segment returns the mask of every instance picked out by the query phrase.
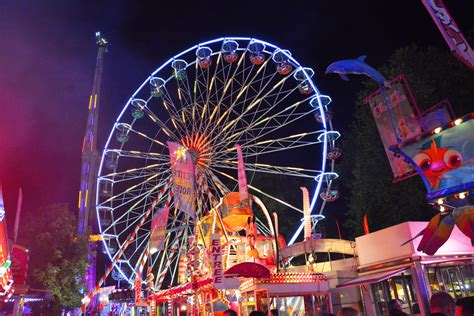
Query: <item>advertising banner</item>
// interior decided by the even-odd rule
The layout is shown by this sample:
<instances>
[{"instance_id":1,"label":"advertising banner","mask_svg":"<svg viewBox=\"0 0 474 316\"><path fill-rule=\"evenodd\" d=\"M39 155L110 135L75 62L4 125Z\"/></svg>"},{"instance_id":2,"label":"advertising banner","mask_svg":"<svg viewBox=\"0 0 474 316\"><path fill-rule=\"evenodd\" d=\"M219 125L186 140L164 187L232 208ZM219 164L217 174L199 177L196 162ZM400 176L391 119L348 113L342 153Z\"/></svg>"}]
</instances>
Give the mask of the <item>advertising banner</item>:
<instances>
[{"instance_id":1,"label":"advertising banner","mask_svg":"<svg viewBox=\"0 0 474 316\"><path fill-rule=\"evenodd\" d=\"M460 192L468 191L474 187L474 120L472 115L463 121L457 121L458 124L405 146L400 149L400 153L411 163L421 176L427 188L429 200Z\"/></svg>"},{"instance_id":2,"label":"advertising banner","mask_svg":"<svg viewBox=\"0 0 474 316\"><path fill-rule=\"evenodd\" d=\"M195 203L194 174L194 164L191 156L185 147L177 143L171 142L167 142L170 154L170 160L173 179L173 190L175 202L175 206L181 211L194 218L195 214L194 201Z\"/></svg>"},{"instance_id":3,"label":"advertising banner","mask_svg":"<svg viewBox=\"0 0 474 316\"><path fill-rule=\"evenodd\" d=\"M164 244L166 233L166 227L169 214L169 208L162 208L153 216L151 225L150 244L150 253L154 253L160 250L164 250Z\"/></svg>"},{"instance_id":4,"label":"advertising banner","mask_svg":"<svg viewBox=\"0 0 474 316\"><path fill-rule=\"evenodd\" d=\"M462 62L471 69L474 69L474 52L463 35L460 29L449 13L442 0L422 0L423 3L437 26L453 54Z\"/></svg>"},{"instance_id":5,"label":"advertising banner","mask_svg":"<svg viewBox=\"0 0 474 316\"><path fill-rule=\"evenodd\" d=\"M401 81L392 82L391 88L384 88L384 92L389 104L391 115L387 110L387 106L384 101L384 97L381 90L371 96L368 101L371 111L373 115L393 173L394 178L399 178L413 171L412 167L401 159L397 159L390 150L390 146L397 144L397 135L402 143L406 140L422 133L422 131L418 123L418 119L415 115L411 102ZM394 132L393 124L396 127Z\"/></svg>"}]
</instances>

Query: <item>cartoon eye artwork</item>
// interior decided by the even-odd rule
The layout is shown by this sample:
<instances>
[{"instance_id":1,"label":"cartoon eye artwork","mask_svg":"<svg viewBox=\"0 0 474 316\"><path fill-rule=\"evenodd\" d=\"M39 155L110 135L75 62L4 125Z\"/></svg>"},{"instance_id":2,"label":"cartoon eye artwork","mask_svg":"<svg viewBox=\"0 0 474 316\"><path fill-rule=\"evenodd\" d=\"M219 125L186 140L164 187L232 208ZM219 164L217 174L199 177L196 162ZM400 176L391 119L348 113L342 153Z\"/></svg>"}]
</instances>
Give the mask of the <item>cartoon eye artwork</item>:
<instances>
[{"instance_id":1,"label":"cartoon eye artwork","mask_svg":"<svg viewBox=\"0 0 474 316\"><path fill-rule=\"evenodd\" d=\"M457 168L461 165L462 161L462 157L460 153L458 151L454 150L449 150L447 151L446 151L443 158L446 165L447 166L450 168Z\"/></svg>"},{"instance_id":2,"label":"cartoon eye artwork","mask_svg":"<svg viewBox=\"0 0 474 316\"><path fill-rule=\"evenodd\" d=\"M425 153L418 153L413 159L416 164L420 167L422 171L426 171L430 169L432 161L432 158L428 155Z\"/></svg>"}]
</instances>

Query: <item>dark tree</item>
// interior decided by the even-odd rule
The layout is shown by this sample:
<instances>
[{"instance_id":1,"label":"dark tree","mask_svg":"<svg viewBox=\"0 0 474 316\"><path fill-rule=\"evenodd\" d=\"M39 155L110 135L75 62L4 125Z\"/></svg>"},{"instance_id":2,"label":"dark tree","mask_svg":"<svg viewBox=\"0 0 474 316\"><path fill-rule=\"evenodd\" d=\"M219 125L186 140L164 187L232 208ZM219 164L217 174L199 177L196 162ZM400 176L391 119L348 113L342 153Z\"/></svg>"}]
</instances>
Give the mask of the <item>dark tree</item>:
<instances>
[{"instance_id":1,"label":"dark tree","mask_svg":"<svg viewBox=\"0 0 474 316\"><path fill-rule=\"evenodd\" d=\"M29 215L25 220L21 235L23 244L29 249L30 256L28 281L32 287L51 291L51 300L37 306L38 312L44 315L60 315L62 310L71 310L80 306L83 295L80 292L83 287L83 277L86 271L88 263L87 259L88 249L87 235L77 236L77 220L73 212L71 212L67 204L62 203L39 208L35 213Z\"/></svg>"},{"instance_id":2,"label":"dark tree","mask_svg":"<svg viewBox=\"0 0 474 316\"><path fill-rule=\"evenodd\" d=\"M340 167L344 186L346 192L348 208L345 225L350 231L353 237L361 235L363 231L362 220L365 212L367 215L370 229L374 231L406 221L427 220L434 214L432 207L427 204L425 198L425 188L418 176L393 184L391 170L373 118L369 108L363 101L370 93L376 90L377 86L373 81L365 80L357 98L353 123L343 135L344 153ZM456 114L460 116L473 110L474 98L474 77L471 71L448 53L434 48L421 49L415 45L397 49L385 65L378 70L387 78L392 78L399 74L404 73L419 107L423 110L446 98L450 100Z\"/></svg>"}]
</instances>

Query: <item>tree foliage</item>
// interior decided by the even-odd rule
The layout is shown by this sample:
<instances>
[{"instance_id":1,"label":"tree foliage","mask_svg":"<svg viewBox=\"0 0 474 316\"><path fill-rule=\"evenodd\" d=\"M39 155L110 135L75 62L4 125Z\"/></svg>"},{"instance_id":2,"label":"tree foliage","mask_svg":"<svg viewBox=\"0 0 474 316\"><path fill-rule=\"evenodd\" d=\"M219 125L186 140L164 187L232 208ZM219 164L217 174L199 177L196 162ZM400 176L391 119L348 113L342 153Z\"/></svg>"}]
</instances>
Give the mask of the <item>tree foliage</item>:
<instances>
[{"instance_id":1,"label":"tree foliage","mask_svg":"<svg viewBox=\"0 0 474 316\"><path fill-rule=\"evenodd\" d=\"M77 236L77 220L75 216L70 210L67 204L62 203L39 208L36 212L27 217L23 226L22 243L29 248L30 253L29 274L29 283L33 287L51 291L51 301L36 307L42 310L42 315L59 315L62 310L71 310L80 306L82 297L81 290L84 286L83 277L88 266L87 255L89 250L88 246L87 235Z\"/></svg>"},{"instance_id":2,"label":"tree foliage","mask_svg":"<svg viewBox=\"0 0 474 316\"><path fill-rule=\"evenodd\" d=\"M362 234L362 219L366 212L370 230L378 230L402 222L412 220L427 220L434 214L432 208L426 203L424 186L418 176L393 184L391 170L371 112L364 100L369 94L377 89L376 83L366 79L357 97L354 120L349 129L343 135L344 153L340 167L343 176L345 189L348 193L348 210L345 225L351 232L354 237ZM456 115L460 116L472 111L474 102L474 78L471 71L452 56L435 48L419 48L416 44L396 50L385 65L378 70L387 78L393 78L400 73L404 74L421 111L425 110L443 99L448 98L453 106Z\"/></svg>"}]
</instances>

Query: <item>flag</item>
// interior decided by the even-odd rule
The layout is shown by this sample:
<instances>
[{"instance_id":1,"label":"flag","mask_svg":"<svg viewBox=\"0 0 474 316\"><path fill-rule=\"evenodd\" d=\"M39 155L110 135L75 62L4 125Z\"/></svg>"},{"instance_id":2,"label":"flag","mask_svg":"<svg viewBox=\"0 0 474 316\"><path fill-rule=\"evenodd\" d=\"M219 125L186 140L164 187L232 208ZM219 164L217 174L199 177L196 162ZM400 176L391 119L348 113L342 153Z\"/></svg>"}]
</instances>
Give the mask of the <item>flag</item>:
<instances>
[{"instance_id":1,"label":"flag","mask_svg":"<svg viewBox=\"0 0 474 316\"><path fill-rule=\"evenodd\" d=\"M155 253L159 250L163 250L164 242L166 234L166 228L169 212L169 208L162 208L153 216L151 225L150 244L150 253Z\"/></svg>"},{"instance_id":2,"label":"flag","mask_svg":"<svg viewBox=\"0 0 474 316\"><path fill-rule=\"evenodd\" d=\"M240 201L247 201L249 198L247 182L245 171L241 146L239 144L235 144L234 147L235 147L237 151L238 161L238 177L239 191Z\"/></svg>"},{"instance_id":3,"label":"flag","mask_svg":"<svg viewBox=\"0 0 474 316\"><path fill-rule=\"evenodd\" d=\"M363 218L363 222L364 234L365 235L369 234L369 229L367 217L367 214L365 213Z\"/></svg>"},{"instance_id":4,"label":"flag","mask_svg":"<svg viewBox=\"0 0 474 316\"><path fill-rule=\"evenodd\" d=\"M194 204L195 200L194 179L194 165L192 157L186 148L178 143L168 142L170 157L171 168L173 177L173 190L175 202L175 206L181 211L194 218L195 214Z\"/></svg>"}]
</instances>

